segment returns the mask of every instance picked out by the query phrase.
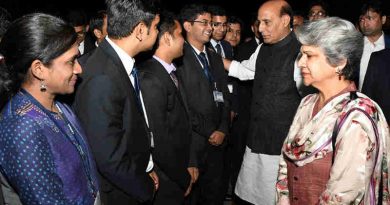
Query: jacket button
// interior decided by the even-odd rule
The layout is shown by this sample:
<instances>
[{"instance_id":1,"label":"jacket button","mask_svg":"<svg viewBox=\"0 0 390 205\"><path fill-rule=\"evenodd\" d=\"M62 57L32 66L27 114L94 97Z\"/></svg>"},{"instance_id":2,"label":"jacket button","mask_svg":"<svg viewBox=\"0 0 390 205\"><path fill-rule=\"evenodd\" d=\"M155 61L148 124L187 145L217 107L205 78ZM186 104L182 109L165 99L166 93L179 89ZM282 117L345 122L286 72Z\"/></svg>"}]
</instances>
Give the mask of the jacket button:
<instances>
[{"instance_id":1,"label":"jacket button","mask_svg":"<svg viewBox=\"0 0 390 205\"><path fill-rule=\"evenodd\" d=\"M297 197L293 197L293 200L297 201L299 199Z\"/></svg>"},{"instance_id":2,"label":"jacket button","mask_svg":"<svg viewBox=\"0 0 390 205\"><path fill-rule=\"evenodd\" d=\"M299 177L295 176L292 178L296 181L299 179L297 178Z\"/></svg>"}]
</instances>

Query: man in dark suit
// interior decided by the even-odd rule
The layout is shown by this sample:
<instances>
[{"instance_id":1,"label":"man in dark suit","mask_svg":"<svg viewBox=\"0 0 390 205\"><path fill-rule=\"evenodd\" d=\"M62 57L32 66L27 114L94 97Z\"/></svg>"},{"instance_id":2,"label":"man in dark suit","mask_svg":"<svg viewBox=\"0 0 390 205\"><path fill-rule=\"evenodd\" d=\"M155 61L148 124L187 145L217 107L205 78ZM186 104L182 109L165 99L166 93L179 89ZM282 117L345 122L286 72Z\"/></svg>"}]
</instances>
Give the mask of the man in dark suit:
<instances>
[{"instance_id":1,"label":"man in dark suit","mask_svg":"<svg viewBox=\"0 0 390 205\"><path fill-rule=\"evenodd\" d=\"M184 46L184 55L178 62L178 75L183 84L183 88L187 96L188 105L192 122L192 143L197 145L197 150L201 159L198 163L200 164L200 175L198 184L194 188L195 195L191 198L197 199L199 204L222 204L225 193L221 193L224 165L223 161L224 149L224 139L228 132L229 118L229 103L226 99L228 93L227 84L227 77L223 68L223 63L221 57L214 52L207 50L205 45L210 39L212 33L211 20L211 15L205 6L199 5L187 5L181 10L180 15L183 27L186 33L186 42Z\"/></svg>"},{"instance_id":2,"label":"man in dark suit","mask_svg":"<svg viewBox=\"0 0 390 205\"><path fill-rule=\"evenodd\" d=\"M390 48L390 37L384 34L382 28L386 21L387 21L385 13L383 11L383 7L380 1L368 1L362 6L361 11L359 22L359 26L361 31L364 36L364 48L361 60L360 67L354 71L354 80L360 92L364 89L364 82L365 76L368 71L371 53L382 50L385 48Z\"/></svg>"},{"instance_id":3,"label":"man in dark suit","mask_svg":"<svg viewBox=\"0 0 390 205\"><path fill-rule=\"evenodd\" d=\"M212 18L212 25L213 29L212 34L210 41L210 42L207 43L207 47L211 48L222 57L232 60L233 58L233 49L231 45L226 41L224 39L227 29L227 16L226 11L222 8L218 6L210 6L209 9L210 14L211 12Z\"/></svg>"},{"instance_id":4,"label":"man in dark suit","mask_svg":"<svg viewBox=\"0 0 390 205\"><path fill-rule=\"evenodd\" d=\"M141 87L151 129L154 134L154 141L155 145L152 153L155 166L154 168L159 177L159 189L153 201L153 205L181 205L184 201L184 196L189 194L195 179L194 172L197 171L195 165L189 164L191 135L191 127L188 113L187 113L184 95L180 93L184 91L176 75L176 68L172 62L176 58L182 56L184 39L182 35L182 29L180 23L169 13L160 14L160 22L158 26L159 33L157 39L157 48L152 59L147 61L140 66L140 77Z\"/></svg>"},{"instance_id":5,"label":"man in dark suit","mask_svg":"<svg viewBox=\"0 0 390 205\"><path fill-rule=\"evenodd\" d=\"M390 97L389 93L390 89L390 49L386 49L372 53L369 63L366 75L362 92L378 103L378 104L382 109L385 115L387 121L390 125Z\"/></svg>"},{"instance_id":6,"label":"man in dark suit","mask_svg":"<svg viewBox=\"0 0 390 205\"><path fill-rule=\"evenodd\" d=\"M137 204L151 200L155 191L158 187L158 178L153 170L153 163L150 152L153 141L153 135L148 131L146 113L143 105L142 94L139 89L138 72L134 65L133 57L142 51L150 49L153 45L158 34L157 25L159 21L159 17L149 5L145 5L139 0L111 0L107 2L108 28L108 36L90 56L84 66L83 80L77 91L74 106L76 112L82 124L95 158L99 174L101 200L104 205L122 205Z\"/></svg>"},{"instance_id":7,"label":"man in dark suit","mask_svg":"<svg viewBox=\"0 0 390 205\"><path fill-rule=\"evenodd\" d=\"M91 17L89 24L89 31L87 34L86 38L90 38L92 43L88 49L78 60L81 66L83 67L85 63L88 58L100 43L104 40L105 36L107 36L107 14L105 10L99 10L95 15Z\"/></svg>"}]
</instances>

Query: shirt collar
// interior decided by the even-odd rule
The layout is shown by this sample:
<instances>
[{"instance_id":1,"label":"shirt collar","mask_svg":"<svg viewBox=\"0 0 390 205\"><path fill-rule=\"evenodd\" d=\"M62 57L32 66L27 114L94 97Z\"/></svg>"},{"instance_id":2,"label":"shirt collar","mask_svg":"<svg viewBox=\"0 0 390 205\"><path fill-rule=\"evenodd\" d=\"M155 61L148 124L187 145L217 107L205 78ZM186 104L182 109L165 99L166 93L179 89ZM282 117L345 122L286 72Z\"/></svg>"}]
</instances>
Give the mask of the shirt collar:
<instances>
[{"instance_id":1,"label":"shirt collar","mask_svg":"<svg viewBox=\"0 0 390 205\"><path fill-rule=\"evenodd\" d=\"M211 38L210 42L214 48L215 48L217 44L220 44L220 41L217 42L216 40L212 39Z\"/></svg>"},{"instance_id":2,"label":"shirt collar","mask_svg":"<svg viewBox=\"0 0 390 205\"><path fill-rule=\"evenodd\" d=\"M153 55L153 58L157 60L157 61L161 63L168 73L169 75L172 71L176 71L176 68L173 63L170 64L166 63L166 62L155 55Z\"/></svg>"},{"instance_id":3,"label":"shirt collar","mask_svg":"<svg viewBox=\"0 0 390 205\"><path fill-rule=\"evenodd\" d=\"M382 35L373 43L370 41L369 40L365 35L364 38L364 42L365 46L366 44L370 44L374 46L375 47L380 46L384 47L385 46L384 35L383 31L382 30Z\"/></svg>"},{"instance_id":4,"label":"shirt collar","mask_svg":"<svg viewBox=\"0 0 390 205\"><path fill-rule=\"evenodd\" d=\"M105 38L107 41L113 48L118 55L128 75L130 75L135 63L135 59L130 56L121 48L108 38L108 36L105 37Z\"/></svg>"},{"instance_id":5,"label":"shirt collar","mask_svg":"<svg viewBox=\"0 0 390 205\"><path fill-rule=\"evenodd\" d=\"M84 54L84 40L81 42L80 43L78 47L78 49L81 55Z\"/></svg>"},{"instance_id":6,"label":"shirt collar","mask_svg":"<svg viewBox=\"0 0 390 205\"><path fill-rule=\"evenodd\" d=\"M259 46L260 42L261 44L260 40L260 38L259 40L256 36L255 39L255 40Z\"/></svg>"},{"instance_id":7,"label":"shirt collar","mask_svg":"<svg viewBox=\"0 0 390 205\"><path fill-rule=\"evenodd\" d=\"M198 55L202 52L204 52L206 55L206 48L207 47L203 46L203 51L200 51L189 43L188 43L193 49L196 53Z\"/></svg>"}]
</instances>

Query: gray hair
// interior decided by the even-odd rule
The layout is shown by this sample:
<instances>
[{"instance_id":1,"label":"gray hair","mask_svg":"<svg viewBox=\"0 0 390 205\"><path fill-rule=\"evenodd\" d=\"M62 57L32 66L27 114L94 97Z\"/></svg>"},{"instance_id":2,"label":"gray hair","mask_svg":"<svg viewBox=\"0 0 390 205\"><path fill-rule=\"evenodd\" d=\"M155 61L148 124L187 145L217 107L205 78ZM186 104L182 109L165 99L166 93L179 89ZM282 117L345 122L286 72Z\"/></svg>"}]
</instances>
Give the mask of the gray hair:
<instances>
[{"instance_id":1,"label":"gray hair","mask_svg":"<svg viewBox=\"0 0 390 205\"><path fill-rule=\"evenodd\" d=\"M352 23L337 17L328 17L326 18L306 23L295 31L298 39L303 45L315 46L322 49L326 57L329 64L333 66L337 66L341 64L343 60L347 60L347 64L342 71L342 75L348 80L352 80L353 71L360 66L360 60L362 55L364 43L362 34L358 32Z\"/></svg>"}]
</instances>

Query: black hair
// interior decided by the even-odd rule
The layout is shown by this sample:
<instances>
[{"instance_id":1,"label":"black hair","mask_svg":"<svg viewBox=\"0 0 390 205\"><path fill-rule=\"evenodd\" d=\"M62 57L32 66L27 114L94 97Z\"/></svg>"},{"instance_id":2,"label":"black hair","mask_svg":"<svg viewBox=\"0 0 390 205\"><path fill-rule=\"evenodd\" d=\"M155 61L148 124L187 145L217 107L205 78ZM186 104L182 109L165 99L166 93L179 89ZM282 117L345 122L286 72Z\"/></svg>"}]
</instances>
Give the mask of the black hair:
<instances>
[{"instance_id":1,"label":"black hair","mask_svg":"<svg viewBox=\"0 0 390 205\"><path fill-rule=\"evenodd\" d=\"M208 7L208 10L212 16L227 16L227 13L225 9L219 6L216 5L212 5Z\"/></svg>"},{"instance_id":2,"label":"black hair","mask_svg":"<svg viewBox=\"0 0 390 205\"><path fill-rule=\"evenodd\" d=\"M290 28L294 27L293 26L293 11L291 7L288 3L284 3L286 4L283 4L280 10L280 16L287 15L290 17Z\"/></svg>"},{"instance_id":3,"label":"black hair","mask_svg":"<svg viewBox=\"0 0 390 205\"><path fill-rule=\"evenodd\" d=\"M0 41L2 37L11 23L11 16L9 12L5 9L1 7L0 8Z\"/></svg>"},{"instance_id":4,"label":"black hair","mask_svg":"<svg viewBox=\"0 0 390 205\"><path fill-rule=\"evenodd\" d=\"M44 65L49 67L54 59L55 59L71 48L76 41L77 35L73 27L61 19L47 14L39 13L33 13L21 17L12 23L4 35L0 44L0 52L4 58L2 61L3 64L0 71L0 91L1 96L11 96L19 90L21 85L26 79L27 74L32 62L35 60L40 60Z\"/></svg>"},{"instance_id":5,"label":"black hair","mask_svg":"<svg viewBox=\"0 0 390 205\"><path fill-rule=\"evenodd\" d=\"M321 0L313 0L309 3L308 12L309 13L312 7L316 6L320 6L324 11L326 16L329 16L329 6L325 1Z\"/></svg>"},{"instance_id":6,"label":"black hair","mask_svg":"<svg viewBox=\"0 0 390 205\"><path fill-rule=\"evenodd\" d=\"M206 13L210 13L205 5L201 4L188 4L190 5L185 5L181 10L179 15L180 17L180 22L183 23L187 21L190 22L196 20L198 16Z\"/></svg>"},{"instance_id":7,"label":"black hair","mask_svg":"<svg viewBox=\"0 0 390 205\"><path fill-rule=\"evenodd\" d=\"M385 15L383 10L381 1L376 0L372 0L367 2L362 6L360 14L362 15L366 14L369 10L371 10L377 13L381 16L383 16Z\"/></svg>"},{"instance_id":8,"label":"black hair","mask_svg":"<svg viewBox=\"0 0 390 205\"><path fill-rule=\"evenodd\" d=\"M107 8L107 18L108 24L107 29L108 35L112 38L117 39L129 36L137 25L142 22L148 27L150 27L151 23L154 19L158 11L154 6L154 3L146 0L106 0Z\"/></svg>"},{"instance_id":9,"label":"black hair","mask_svg":"<svg viewBox=\"0 0 390 205\"><path fill-rule=\"evenodd\" d=\"M88 23L88 18L86 14L83 10L79 9L71 9L69 10L68 10L64 17L65 22L66 21L74 27L81 26L86 26Z\"/></svg>"},{"instance_id":10,"label":"black hair","mask_svg":"<svg viewBox=\"0 0 390 205\"><path fill-rule=\"evenodd\" d=\"M92 33L94 29L98 29L98 30L102 31L103 27L104 19L107 15L106 11L104 10L100 10L94 15L90 18L89 29Z\"/></svg>"},{"instance_id":11,"label":"black hair","mask_svg":"<svg viewBox=\"0 0 390 205\"><path fill-rule=\"evenodd\" d=\"M168 11L162 11L160 15L160 21L157 27L158 27L159 32L157 38L155 45L156 48L158 48L161 37L167 32L172 35L174 31L176 28L175 20L179 20L174 16L174 14Z\"/></svg>"},{"instance_id":12,"label":"black hair","mask_svg":"<svg viewBox=\"0 0 390 205\"><path fill-rule=\"evenodd\" d=\"M245 27L244 26L244 23L243 22L239 17L235 16L230 16L228 19L227 23L230 24L228 23L235 24L240 24L241 28Z\"/></svg>"}]
</instances>

